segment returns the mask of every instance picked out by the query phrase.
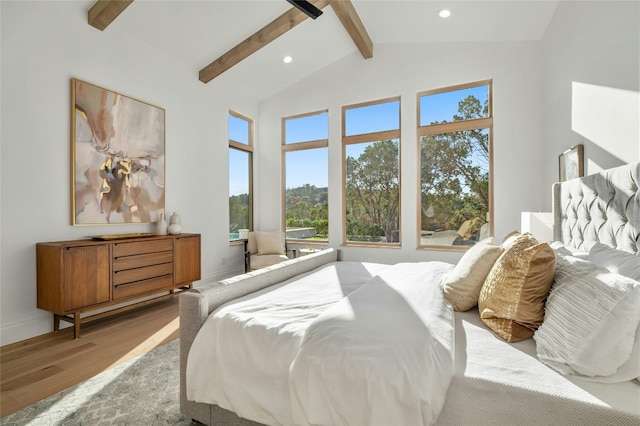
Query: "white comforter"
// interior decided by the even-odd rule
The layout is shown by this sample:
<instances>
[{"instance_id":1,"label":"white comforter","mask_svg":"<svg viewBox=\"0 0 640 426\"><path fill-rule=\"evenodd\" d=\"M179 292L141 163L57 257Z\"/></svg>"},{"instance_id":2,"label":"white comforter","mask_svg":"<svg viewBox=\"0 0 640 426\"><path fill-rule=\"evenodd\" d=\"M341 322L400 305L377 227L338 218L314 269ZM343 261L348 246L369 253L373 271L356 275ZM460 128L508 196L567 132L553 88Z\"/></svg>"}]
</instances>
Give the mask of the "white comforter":
<instances>
[{"instance_id":1,"label":"white comforter","mask_svg":"<svg viewBox=\"0 0 640 426\"><path fill-rule=\"evenodd\" d=\"M353 262L338 262L321 267L309 273L232 302L215 311L205 323L192 345L187 364L187 399L218 405L248 419L267 424L370 424L395 423L428 424L434 422L441 407L453 372L453 313L443 298L438 284L453 266L437 262L406 264L393 266Z\"/></svg>"},{"instance_id":2,"label":"white comforter","mask_svg":"<svg viewBox=\"0 0 640 426\"><path fill-rule=\"evenodd\" d=\"M444 300L438 284L443 275L449 272L450 265L438 262L398 264L384 271L319 316L308 328L290 371L290 386L294 423L321 425L427 425L435 422L444 404L446 392L454 372L454 329L452 308Z\"/></svg>"}]
</instances>

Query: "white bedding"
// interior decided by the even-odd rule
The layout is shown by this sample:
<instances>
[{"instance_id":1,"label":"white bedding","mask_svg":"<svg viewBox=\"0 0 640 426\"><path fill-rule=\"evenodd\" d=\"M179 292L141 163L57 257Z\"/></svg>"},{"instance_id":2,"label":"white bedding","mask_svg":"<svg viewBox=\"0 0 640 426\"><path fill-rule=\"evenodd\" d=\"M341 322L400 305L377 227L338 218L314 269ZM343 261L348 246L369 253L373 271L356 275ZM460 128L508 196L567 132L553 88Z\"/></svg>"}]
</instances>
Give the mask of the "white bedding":
<instances>
[{"instance_id":1,"label":"white bedding","mask_svg":"<svg viewBox=\"0 0 640 426\"><path fill-rule=\"evenodd\" d=\"M242 417L266 424L292 424L289 394L288 374L290 365L296 354L307 325L321 313L380 272L387 269L389 265L354 262L335 262L266 289L233 301L213 312L203 325L190 350L187 365L187 396L189 400L213 404L235 412Z\"/></svg>"},{"instance_id":2,"label":"white bedding","mask_svg":"<svg viewBox=\"0 0 640 426\"><path fill-rule=\"evenodd\" d=\"M320 408L333 389L325 387L323 392L304 392L304 385L321 385L311 377L304 377L291 366L295 358L297 366L312 365L320 381L329 368L348 372L359 381L341 383L351 388L341 391L343 406L331 412L332 418L324 424L356 424L371 414L368 398L380 403L381 412L374 411L375 419L382 419L383 412L391 419L405 418L411 424L418 420L432 423L442 406L446 390L453 373L453 312L439 289L439 283L453 266L439 261L390 266L355 262L337 262L322 267L302 276L232 302L213 312L203 325L190 350L186 368L188 400L218 405L248 419L267 424L317 424L317 413L309 408ZM323 340L323 326L337 324L326 320L337 315L339 323L350 312L356 314L359 328L352 328L348 337L343 327L340 337L344 337L336 364L317 365L313 358L323 346L316 345L318 337ZM305 330L311 323L314 336L304 343ZM403 309L404 313L390 315L394 307ZM291 400L298 401L292 417ZM349 417L355 409L360 411L359 417ZM376 336L381 346L373 344L372 333ZM295 387L290 391L289 378ZM419 373L425 380L417 379Z\"/></svg>"},{"instance_id":3,"label":"white bedding","mask_svg":"<svg viewBox=\"0 0 640 426\"><path fill-rule=\"evenodd\" d=\"M292 285L290 280L232 302L214 311L202 327L191 348L187 365L187 395L190 400L218 405L243 417L266 424L306 424L310 422L329 424L383 424L376 420L385 413L375 413L373 418L359 420L335 418L335 413L315 412L314 404L321 408L327 399L363 410L363 401L350 397L355 391L348 379L368 378L375 384L387 379L393 370L387 366L378 371L379 359L367 359L354 371L346 364L322 365L318 360L297 358L308 325L321 334L309 334L307 356L329 350L320 346L314 347L314 339L333 338L332 327L323 330L323 317L346 318L350 314L366 322L384 319L380 307L364 310L368 304L381 302L362 299L354 291L377 274L390 278L385 285L379 282L381 296L393 294L390 303L430 303L413 297L412 288L397 288L393 266L354 262L336 262L300 276L303 280ZM537 360L534 339L511 344L499 338L484 325L476 309L462 313L455 313L455 373L449 385L443 407L436 424L441 425L615 425L640 425L640 382L636 380L613 384L594 383L563 376ZM414 368L410 365L399 371L390 401L404 393L415 392L417 396L430 385L413 374ZM330 385L319 383L320 375L339 372L342 367L346 373L332 395ZM371 396L379 401L390 387L373 386ZM423 407L422 413L436 412L439 401L435 400ZM315 376L304 377L298 369L304 364ZM222 327L220 319L233 308L235 313L226 318ZM305 384L315 391L313 395L303 393ZM427 414L421 423L428 424L431 420ZM290 366L295 359L297 364L289 375ZM290 385L295 388L296 395L290 395ZM403 335L391 336L398 343ZM369 411L373 413L378 405L372 405ZM403 421L403 425L421 422ZM338 302L350 293L350 298ZM295 409L292 414L292 397Z\"/></svg>"},{"instance_id":4,"label":"white bedding","mask_svg":"<svg viewBox=\"0 0 640 426\"><path fill-rule=\"evenodd\" d=\"M640 382L636 380L619 383L596 383L563 376L540 362L536 356L535 340L530 339L510 345L490 331L481 321L477 309L462 313L455 312L456 342L456 372L448 391L445 404L437 425L461 425L480 424L484 426L495 425L595 425L640 425Z\"/></svg>"},{"instance_id":5,"label":"white bedding","mask_svg":"<svg viewBox=\"0 0 640 426\"><path fill-rule=\"evenodd\" d=\"M290 369L290 385L294 425L429 425L435 422L444 403L444 398L453 373L454 343L453 310L443 296L439 284L452 269L452 265L440 262L400 263L387 269L326 311L310 324L302 341L300 349Z\"/></svg>"}]
</instances>

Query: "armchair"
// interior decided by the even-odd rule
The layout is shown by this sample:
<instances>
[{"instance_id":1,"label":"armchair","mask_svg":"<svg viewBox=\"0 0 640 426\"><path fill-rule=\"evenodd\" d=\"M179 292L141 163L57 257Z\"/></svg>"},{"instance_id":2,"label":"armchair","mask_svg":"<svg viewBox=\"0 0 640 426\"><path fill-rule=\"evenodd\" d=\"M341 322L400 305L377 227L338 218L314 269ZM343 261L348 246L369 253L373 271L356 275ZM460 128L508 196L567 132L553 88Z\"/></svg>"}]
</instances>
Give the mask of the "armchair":
<instances>
[{"instance_id":1,"label":"armchair","mask_svg":"<svg viewBox=\"0 0 640 426\"><path fill-rule=\"evenodd\" d=\"M285 232L280 231L268 232L253 231L255 232L249 232L246 240L244 240L245 264L245 272L248 272L273 265L285 261L289 259L288 252L292 252L291 257L297 257L297 249L287 250Z\"/></svg>"}]
</instances>

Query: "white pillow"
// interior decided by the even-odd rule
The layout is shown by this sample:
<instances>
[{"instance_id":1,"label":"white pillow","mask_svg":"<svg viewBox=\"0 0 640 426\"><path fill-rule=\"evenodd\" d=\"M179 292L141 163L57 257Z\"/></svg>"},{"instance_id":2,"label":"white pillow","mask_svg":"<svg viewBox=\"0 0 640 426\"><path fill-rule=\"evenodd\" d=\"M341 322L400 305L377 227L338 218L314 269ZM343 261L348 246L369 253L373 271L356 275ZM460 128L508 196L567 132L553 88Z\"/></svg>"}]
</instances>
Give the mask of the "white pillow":
<instances>
[{"instance_id":1,"label":"white pillow","mask_svg":"<svg viewBox=\"0 0 640 426\"><path fill-rule=\"evenodd\" d=\"M566 247L561 241L555 241L549 244L552 249L557 253L574 257L585 260L589 260L589 253L577 250L573 250Z\"/></svg>"},{"instance_id":2,"label":"white pillow","mask_svg":"<svg viewBox=\"0 0 640 426\"><path fill-rule=\"evenodd\" d=\"M258 255L275 254L286 254L285 247L284 232L255 232L254 234L256 238L257 248Z\"/></svg>"},{"instance_id":3,"label":"white pillow","mask_svg":"<svg viewBox=\"0 0 640 426\"><path fill-rule=\"evenodd\" d=\"M596 243L589 252L589 260L596 264L604 267L612 272L629 277L637 281L640 281L640 256L615 249L601 243Z\"/></svg>"},{"instance_id":4,"label":"white pillow","mask_svg":"<svg viewBox=\"0 0 640 426\"><path fill-rule=\"evenodd\" d=\"M593 263L558 253L556 260L556 268L554 282L546 304L544 321L533 337L537 343L537 355L541 361L563 374L576 375L596 381L613 382L627 381L640 376L640 363L631 357L632 351L638 351L637 337L640 324L640 283L627 277L612 273Z\"/></svg>"},{"instance_id":5,"label":"white pillow","mask_svg":"<svg viewBox=\"0 0 640 426\"><path fill-rule=\"evenodd\" d=\"M502 247L491 244L489 239L480 241L465 252L461 259L443 282L442 287L445 298L450 302L454 310L460 312L466 311L477 305L480 292L489 272L496 261L503 251Z\"/></svg>"}]
</instances>

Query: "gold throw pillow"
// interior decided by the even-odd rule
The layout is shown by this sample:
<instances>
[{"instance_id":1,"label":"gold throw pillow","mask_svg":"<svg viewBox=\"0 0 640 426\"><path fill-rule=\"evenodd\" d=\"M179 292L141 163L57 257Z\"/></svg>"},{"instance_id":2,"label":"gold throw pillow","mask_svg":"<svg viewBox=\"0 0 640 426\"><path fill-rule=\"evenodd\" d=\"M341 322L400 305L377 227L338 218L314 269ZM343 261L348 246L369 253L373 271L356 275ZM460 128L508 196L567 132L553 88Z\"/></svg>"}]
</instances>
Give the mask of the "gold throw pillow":
<instances>
[{"instance_id":1,"label":"gold throw pillow","mask_svg":"<svg viewBox=\"0 0 640 426\"><path fill-rule=\"evenodd\" d=\"M524 340L533 336L535 330L541 325L544 318L544 304L553 281L555 268L555 252L545 243L539 243L529 232L519 236L506 249L494 264L483 285L478 302L480 316L484 323L506 341L513 342Z\"/></svg>"}]
</instances>

